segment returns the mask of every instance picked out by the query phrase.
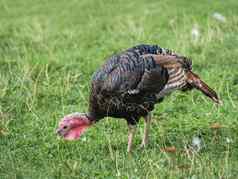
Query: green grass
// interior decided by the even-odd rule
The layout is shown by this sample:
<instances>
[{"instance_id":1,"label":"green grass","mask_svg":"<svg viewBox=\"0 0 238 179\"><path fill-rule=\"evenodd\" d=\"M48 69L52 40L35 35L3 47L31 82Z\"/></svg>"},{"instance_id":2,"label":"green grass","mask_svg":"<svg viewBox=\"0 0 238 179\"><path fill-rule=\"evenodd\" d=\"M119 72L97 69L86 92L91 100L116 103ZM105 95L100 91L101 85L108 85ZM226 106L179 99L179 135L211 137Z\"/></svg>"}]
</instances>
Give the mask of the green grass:
<instances>
[{"instance_id":1,"label":"green grass","mask_svg":"<svg viewBox=\"0 0 238 179\"><path fill-rule=\"evenodd\" d=\"M143 0L135 1L117 0L83 0L79 1L53 0L49 1L45 0L23 0L19 1L1 0L0 5L0 149L0 178L131 178L192 178L238 178L238 61L238 4L237 0L218 1L160 0ZM139 123L133 152L130 156L126 153L127 141L127 126L125 120L107 119L103 120L93 127L84 135L82 140L74 142L66 142L58 139L54 132L60 118L66 114L77 111L83 112L87 111L90 78L93 72L112 54L141 43L157 44L172 49L193 59L193 70L197 73L211 86L217 91L224 104L218 108L197 91L186 93L177 92L170 96L154 110L152 129L150 135L150 144L146 150L140 150L139 146L143 129L143 120ZM201 152L189 155L183 152L185 145L191 143L192 137L201 133L206 146ZM196 23L201 34L199 41L195 43L191 37L191 30ZM173 145L178 149L174 154L161 152L161 148ZM225 23L220 22L213 18L213 12L219 12L227 18ZM222 127L216 134L209 126L215 122L220 123ZM226 142L227 138L232 139L231 143Z\"/></svg>"}]
</instances>

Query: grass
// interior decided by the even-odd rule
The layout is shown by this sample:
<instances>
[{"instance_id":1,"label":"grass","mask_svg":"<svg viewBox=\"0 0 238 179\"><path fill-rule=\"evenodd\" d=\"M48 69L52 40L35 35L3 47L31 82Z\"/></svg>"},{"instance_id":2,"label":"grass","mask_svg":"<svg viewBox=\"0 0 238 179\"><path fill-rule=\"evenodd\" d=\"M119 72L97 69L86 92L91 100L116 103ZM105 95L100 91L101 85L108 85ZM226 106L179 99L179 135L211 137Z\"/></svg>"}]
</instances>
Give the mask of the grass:
<instances>
[{"instance_id":1,"label":"grass","mask_svg":"<svg viewBox=\"0 0 238 179\"><path fill-rule=\"evenodd\" d=\"M0 147L0 178L126 178L192 178L238 178L238 119L237 115L238 97L238 48L238 4L236 0L219 1L157 0L148 1L144 0L132 1L97 0L65 1L30 0L14 1L0 0ZM157 106L153 114L154 118L150 137L150 144L146 150L139 150L139 144L143 129L143 120L139 124L134 143L134 151L130 156L126 153L127 137L127 127L124 120L108 119L103 120L93 127L84 135L82 140L75 142L67 142L57 139L54 132L60 118L66 114L77 111L87 112L90 78L93 72L112 54L141 43L157 44L172 49L193 59L193 69L211 86L216 90L222 99L224 104L218 108L198 92L185 93L177 92L170 96L162 103ZM187 154L184 150L184 146L191 143L192 137L201 134L206 147L198 153ZM196 43L191 39L191 30L196 24L199 28L200 37ZM220 22L212 17L214 12L220 13L226 17L226 22ZM160 149L174 145L177 149L176 153L164 153ZM216 122L223 126L216 132L209 127Z\"/></svg>"}]
</instances>

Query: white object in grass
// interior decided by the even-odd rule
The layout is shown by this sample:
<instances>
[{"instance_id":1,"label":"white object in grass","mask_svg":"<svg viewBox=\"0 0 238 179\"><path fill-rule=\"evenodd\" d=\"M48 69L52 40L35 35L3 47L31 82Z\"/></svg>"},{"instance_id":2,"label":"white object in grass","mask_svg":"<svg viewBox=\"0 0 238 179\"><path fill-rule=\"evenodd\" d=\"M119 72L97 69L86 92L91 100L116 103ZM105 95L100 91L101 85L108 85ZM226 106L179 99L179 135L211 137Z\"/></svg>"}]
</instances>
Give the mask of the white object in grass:
<instances>
[{"instance_id":1,"label":"white object in grass","mask_svg":"<svg viewBox=\"0 0 238 179\"><path fill-rule=\"evenodd\" d=\"M201 136L194 136L192 140L192 149L198 152L202 149L202 143Z\"/></svg>"},{"instance_id":2,"label":"white object in grass","mask_svg":"<svg viewBox=\"0 0 238 179\"><path fill-rule=\"evenodd\" d=\"M197 25L194 25L191 31L192 39L196 42L197 42L200 36L200 33Z\"/></svg>"},{"instance_id":3,"label":"white object in grass","mask_svg":"<svg viewBox=\"0 0 238 179\"><path fill-rule=\"evenodd\" d=\"M213 15L213 19L214 18L219 21L224 23L225 21L226 23L226 19L225 16L224 16L221 14L217 12L216 11Z\"/></svg>"}]
</instances>

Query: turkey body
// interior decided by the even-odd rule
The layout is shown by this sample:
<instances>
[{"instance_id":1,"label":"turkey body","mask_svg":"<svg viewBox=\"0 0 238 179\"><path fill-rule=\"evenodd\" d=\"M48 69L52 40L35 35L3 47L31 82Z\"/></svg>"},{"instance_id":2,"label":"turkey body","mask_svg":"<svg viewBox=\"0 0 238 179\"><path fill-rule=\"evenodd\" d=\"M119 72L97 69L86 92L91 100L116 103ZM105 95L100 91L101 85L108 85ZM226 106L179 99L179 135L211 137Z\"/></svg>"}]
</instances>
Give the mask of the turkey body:
<instances>
[{"instance_id":1,"label":"turkey body","mask_svg":"<svg viewBox=\"0 0 238 179\"><path fill-rule=\"evenodd\" d=\"M109 58L103 66L99 70L95 72L92 78L91 89L89 104L89 114L95 119L99 120L107 116L118 118L123 118L127 120L128 124L134 125L138 122L139 118L147 116L149 112L153 110L155 104L163 100L163 97L178 88L182 88L185 86L184 71L191 68L191 62L184 57L179 56L167 49L162 48L156 45L138 45L113 56Z\"/></svg>"}]
</instances>

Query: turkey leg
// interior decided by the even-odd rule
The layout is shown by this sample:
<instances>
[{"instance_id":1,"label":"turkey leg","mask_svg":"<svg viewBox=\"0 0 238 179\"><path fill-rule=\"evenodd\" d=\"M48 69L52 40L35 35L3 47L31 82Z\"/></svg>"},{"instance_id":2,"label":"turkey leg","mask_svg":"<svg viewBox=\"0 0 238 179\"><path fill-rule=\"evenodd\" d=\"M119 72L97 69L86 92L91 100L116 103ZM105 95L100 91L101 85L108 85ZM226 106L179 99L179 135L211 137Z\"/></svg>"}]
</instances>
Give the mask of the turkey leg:
<instances>
[{"instance_id":1,"label":"turkey leg","mask_svg":"<svg viewBox=\"0 0 238 179\"><path fill-rule=\"evenodd\" d=\"M131 151L132 146L132 142L136 128L136 126L135 125L131 125L129 124L128 126L129 130L128 139L128 143L127 152L130 153Z\"/></svg>"},{"instance_id":2,"label":"turkey leg","mask_svg":"<svg viewBox=\"0 0 238 179\"><path fill-rule=\"evenodd\" d=\"M151 114L149 113L148 115L144 117L145 122L144 131L143 138L142 139L141 148L145 148L148 142L148 137L149 131L151 120Z\"/></svg>"}]
</instances>

